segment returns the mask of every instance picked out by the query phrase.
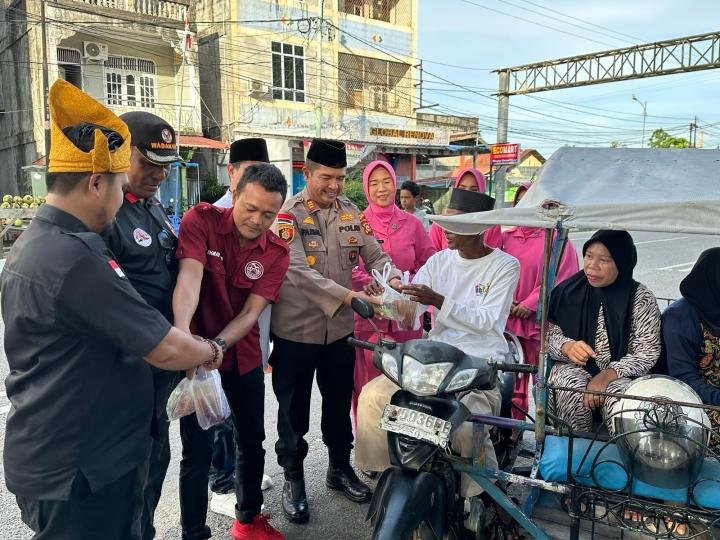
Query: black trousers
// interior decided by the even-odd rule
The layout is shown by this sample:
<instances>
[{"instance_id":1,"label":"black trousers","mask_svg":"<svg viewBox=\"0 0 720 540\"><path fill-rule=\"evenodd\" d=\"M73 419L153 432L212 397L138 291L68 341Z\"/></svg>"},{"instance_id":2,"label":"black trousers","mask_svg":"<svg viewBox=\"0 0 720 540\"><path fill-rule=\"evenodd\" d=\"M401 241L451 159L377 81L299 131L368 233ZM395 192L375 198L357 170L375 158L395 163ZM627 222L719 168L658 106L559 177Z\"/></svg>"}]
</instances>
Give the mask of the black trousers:
<instances>
[{"instance_id":1,"label":"black trousers","mask_svg":"<svg viewBox=\"0 0 720 540\"><path fill-rule=\"evenodd\" d=\"M262 366L242 376L235 370L221 373L222 383L231 408L236 441L235 466L236 518L243 523L249 523L260 512L263 500L261 485L264 467L264 383ZM183 449L180 467L180 495L181 521L184 540L206 539L210 537L210 531L206 524L208 500L208 476L213 450L213 430L202 430L197 422L196 414L180 418L180 432Z\"/></svg>"},{"instance_id":2,"label":"black trousers","mask_svg":"<svg viewBox=\"0 0 720 540\"><path fill-rule=\"evenodd\" d=\"M309 429L309 419L313 377L317 372L317 382L322 398L321 429L324 443L328 447L330 464L335 467L348 467L353 438L350 416L350 406L353 387L354 350L346 344L346 337L326 345L300 343L274 337L274 346L271 357L273 389L278 401L278 429L279 439L275 446L278 462L285 470L285 478L291 480L303 478L303 462L308 452L308 444L304 438Z\"/></svg>"},{"instance_id":3,"label":"black trousers","mask_svg":"<svg viewBox=\"0 0 720 540\"><path fill-rule=\"evenodd\" d=\"M22 519L35 533L33 540L140 540L140 516L142 509L142 499L138 497L143 480L141 468L137 466L119 479L91 493L86 479L78 472L69 501L53 501L32 499L20 496L16 497Z\"/></svg>"},{"instance_id":4,"label":"black trousers","mask_svg":"<svg viewBox=\"0 0 720 540\"><path fill-rule=\"evenodd\" d=\"M150 540L155 539L154 516L161 494L162 488L170 460L169 425L166 410L167 402L170 394L182 377L182 373L153 369L153 379L155 395L154 416L152 427L152 442L146 462L142 466L143 484L141 494L143 505L141 520L141 540Z\"/></svg>"}]
</instances>

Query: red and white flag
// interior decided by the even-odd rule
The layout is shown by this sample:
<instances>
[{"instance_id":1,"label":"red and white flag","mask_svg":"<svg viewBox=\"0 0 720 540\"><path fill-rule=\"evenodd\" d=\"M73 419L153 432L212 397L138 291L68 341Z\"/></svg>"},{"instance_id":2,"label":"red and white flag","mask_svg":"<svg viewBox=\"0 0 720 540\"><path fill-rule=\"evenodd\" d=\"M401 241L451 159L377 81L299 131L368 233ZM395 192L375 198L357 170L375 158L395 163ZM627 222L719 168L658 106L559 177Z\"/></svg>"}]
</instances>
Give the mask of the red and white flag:
<instances>
[{"instance_id":1,"label":"red and white flag","mask_svg":"<svg viewBox=\"0 0 720 540\"><path fill-rule=\"evenodd\" d=\"M121 268L118 263L114 260L110 259L108 262L109 266L113 269L118 276L122 278L126 277L126 276Z\"/></svg>"}]
</instances>

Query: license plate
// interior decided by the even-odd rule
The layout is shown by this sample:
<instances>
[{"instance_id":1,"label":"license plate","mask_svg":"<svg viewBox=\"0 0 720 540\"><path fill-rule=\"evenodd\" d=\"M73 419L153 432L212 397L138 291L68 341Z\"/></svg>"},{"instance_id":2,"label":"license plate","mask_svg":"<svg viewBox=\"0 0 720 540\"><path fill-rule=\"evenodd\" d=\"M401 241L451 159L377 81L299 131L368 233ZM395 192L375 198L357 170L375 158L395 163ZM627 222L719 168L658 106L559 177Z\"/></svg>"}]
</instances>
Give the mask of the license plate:
<instances>
[{"instance_id":1,"label":"license plate","mask_svg":"<svg viewBox=\"0 0 720 540\"><path fill-rule=\"evenodd\" d=\"M388 404L384 408L379 427L383 430L408 436L431 443L443 448L447 448L452 425L449 421L415 410Z\"/></svg>"}]
</instances>

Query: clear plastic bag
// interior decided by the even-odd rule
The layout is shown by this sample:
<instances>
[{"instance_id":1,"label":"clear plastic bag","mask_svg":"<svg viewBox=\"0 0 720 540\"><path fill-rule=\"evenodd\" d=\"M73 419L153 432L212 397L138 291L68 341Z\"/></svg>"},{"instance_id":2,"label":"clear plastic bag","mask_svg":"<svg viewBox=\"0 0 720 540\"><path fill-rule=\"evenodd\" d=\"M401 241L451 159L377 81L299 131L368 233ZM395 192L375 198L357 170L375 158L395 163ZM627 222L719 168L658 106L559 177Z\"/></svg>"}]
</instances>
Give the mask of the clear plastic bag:
<instances>
[{"instance_id":1,"label":"clear plastic bag","mask_svg":"<svg viewBox=\"0 0 720 540\"><path fill-rule=\"evenodd\" d=\"M381 275L376 269L371 270L373 277L384 290L380 297L381 305L374 305L376 315L384 319L396 321L400 328L406 330L417 330L421 327L420 316L424 310L423 306L414 301L410 300L409 296L399 292L394 289L387 283L391 270L391 265L387 262ZM409 273L405 272L402 279L404 285L409 282Z\"/></svg>"},{"instance_id":2,"label":"clear plastic bag","mask_svg":"<svg viewBox=\"0 0 720 540\"><path fill-rule=\"evenodd\" d=\"M174 389L170 395L166 407L167 416L169 421L175 420L195 412L195 406L192 391L192 381L184 377Z\"/></svg>"},{"instance_id":3,"label":"clear plastic bag","mask_svg":"<svg viewBox=\"0 0 720 540\"><path fill-rule=\"evenodd\" d=\"M212 426L222 422L230 415L231 411L226 397L222 388L220 375L217 370L206 371L203 367L198 367L195 372L191 381L191 385L197 419L198 423L202 429L206 430Z\"/></svg>"}]
</instances>

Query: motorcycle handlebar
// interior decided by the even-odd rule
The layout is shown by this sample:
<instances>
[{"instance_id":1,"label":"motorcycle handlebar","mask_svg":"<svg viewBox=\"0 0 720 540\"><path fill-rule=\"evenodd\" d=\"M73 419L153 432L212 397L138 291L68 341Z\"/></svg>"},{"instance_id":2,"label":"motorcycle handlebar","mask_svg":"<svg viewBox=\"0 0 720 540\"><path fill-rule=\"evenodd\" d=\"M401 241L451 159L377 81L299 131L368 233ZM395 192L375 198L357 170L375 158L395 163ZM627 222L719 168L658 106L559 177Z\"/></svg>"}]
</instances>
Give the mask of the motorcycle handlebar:
<instances>
[{"instance_id":1,"label":"motorcycle handlebar","mask_svg":"<svg viewBox=\"0 0 720 540\"><path fill-rule=\"evenodd\" d=\"M347 344L352 347L356 347L372 351L375 349L375 344L369 342L358 340L350 336L347 340Z\"/></svg>"},{"instance_id":2,"label":"motorcycle handlebar","mask_svg":"<svg viewBox=\"0 0 720 540\"><path fill-rule=\"evenodd\" d=\"M494 364L497 369L501 371L520 373L530 373L534 374L537 373L537 367L533 365L529 364L520 364L504 362L495 362Z\"/></svg>"}]
</instances>

